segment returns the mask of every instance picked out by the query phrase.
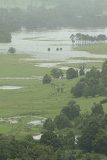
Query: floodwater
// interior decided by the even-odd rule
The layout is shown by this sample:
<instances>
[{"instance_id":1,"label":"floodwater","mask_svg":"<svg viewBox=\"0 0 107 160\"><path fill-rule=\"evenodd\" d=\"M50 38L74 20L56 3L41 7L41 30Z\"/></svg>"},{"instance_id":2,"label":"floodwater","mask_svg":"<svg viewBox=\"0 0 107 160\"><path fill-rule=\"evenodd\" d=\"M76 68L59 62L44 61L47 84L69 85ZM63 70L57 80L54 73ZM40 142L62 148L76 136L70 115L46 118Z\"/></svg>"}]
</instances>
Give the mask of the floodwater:
<instances>
[{"instance_id":1,"label":"floodwater","mask_svg":"<svg viewBox=\"0 0 107 160\"><path fill-rule=\"evenodd\" d=\"M40 134L32 137L34 138L32 139L36 140L40 140L43 134Z\"/></svg>"},{"instance_id":2,"label":"floodwater","mask_svg":"<svg viewBox=\"0 0 107 160\"><path fill-rule=\"evenodd\" d=\"M42 62L44 63L39 63L35 65L36 67L47 68L53 68L57 67L57 68L61 67L61 70L63 67L63 70L66 70L64 68L67 68L65 67L66 65L64 64L81 64L94 63L102 63L105 61L101 59L95 60L91 59L93 60L87 60L89 59L85 60L79 59L74 59L72 60L67 60L63 62L57 63L53 62L55 63L50 63L46 62L48 63L44 62L46 63Z\"/></svg>"},{"instance_id":3,"label":"floodwater","mask_svg":"<svg viewBox=\"0 0 107 160\"><path fill-rule=\"evenodd\" d=\"M72 48L72 43L70 39L70 36L71 34L75 34L79 32L81 33L93 35L103 34L107 35L107 28L103 29L95 29L83 30L69 29L51 30L38 30L30 32L23 30L19 32L15 33L12 34L12 42L9 44L0 44L0 53L7 53L9 47L12 47L16 48L17 52L17 53L21 53L30 54L36 57L36 59L45 60L64 60L67 58L73 57L74 58L86 57L93 58L107 58L107 56L105 55L94 55L87 52L73 51Z\"/></svg>"},{"instance_id":4,"label":"floodwater","mask_svg":"<svg viewBox=\"0 0 107 160\"><path fill-rule=\"evenodd\" d=\"M30 122L25 122L26 124L31 125L38 126L39 125L43 125L44 121L45 123L46 118L37 116L33 116L29 115L31 116L28 115L26 116L21 116L11 117L5 118L1 117L0 119L0 123L5 122L5 123L16 124L20 122L21 124L21 121L28 118L32 118L34 120Z\"/></svg>"},{"instance_id":5,"label":"floodwater","mask_svg":"<svg viewBox=\"0 0 107 160\"><path fill-rule=\"evenodd\" d=\"M22 89L24 87L17 86L13 86L3 85L5 86L0 86L0 90L13 90Z\"/></svg>"}]
</instances>

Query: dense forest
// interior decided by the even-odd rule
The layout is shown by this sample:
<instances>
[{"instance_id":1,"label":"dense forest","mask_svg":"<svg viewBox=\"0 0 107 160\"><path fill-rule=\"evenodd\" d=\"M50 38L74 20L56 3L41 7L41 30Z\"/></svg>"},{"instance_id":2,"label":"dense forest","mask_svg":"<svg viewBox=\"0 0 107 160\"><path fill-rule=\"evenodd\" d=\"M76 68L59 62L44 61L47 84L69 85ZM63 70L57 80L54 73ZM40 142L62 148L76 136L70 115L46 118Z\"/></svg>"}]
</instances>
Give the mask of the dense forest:
<instances>
[{"instance_id":1,"label":"dense forest","mask_svg":"<svg viewBox=\"0 0 107 160\"><path fill-rule=\"evenodd\" d=\"M0 1L1 5L0 14L0 28L11 30L11 31L18 30L22 27L25 27L29 29L38 28L47 28L68 27L106 27L107 25L107 9L106 11L107 2L104 0L103 1L97 0L80 0L79 2L76 0L70 0L64 1L66 0L60 1L61 0L55 1L34 1L23 1L23 4L15 1L13 3L12 0L11 1L11 3L7 1ZM24 9L20 6L26 6L26 9Z\"/></svg>"}]
</instances>

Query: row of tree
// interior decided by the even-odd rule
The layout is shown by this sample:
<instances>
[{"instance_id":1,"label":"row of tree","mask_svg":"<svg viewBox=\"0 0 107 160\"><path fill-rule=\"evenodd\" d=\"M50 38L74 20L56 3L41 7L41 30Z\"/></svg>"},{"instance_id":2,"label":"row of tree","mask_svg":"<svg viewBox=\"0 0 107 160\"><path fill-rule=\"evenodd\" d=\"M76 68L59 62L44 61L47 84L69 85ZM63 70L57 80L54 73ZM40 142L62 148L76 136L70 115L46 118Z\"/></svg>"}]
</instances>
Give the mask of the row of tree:
<instances>
[{"instance_id":1,"label":"row of tree","mask_svg":"<svg viewBox=\"0 0 107 160\"><path fill-rule=\"evenodd\" d=\"M66 77L68 80L76 78L79 76L81 76L85 75L85 70L84 66L81 66L79 70L78 70L74 68L70 68L66 71L66 75L65 77L63 72L62 70L57 68L53 68L51 71L51 75L46 74L43 78L43 84L46 84L51 83L52 79L52 78L59 79L64 79L62 78Z\"/></svg>"},{"instance_id":2,"label":"row of tree","mask_svg":"<svg viewBox=\"0 0 107 160\"><path fill-rule=\"evenodd\" d=\"M107 38L107 36L102 34L100 34L97 36L93 36L86 34L78 33L74 35L73 33L70 37L73 44L78 45L80 45L93 44L101 42L100 43L104 42L102 43L106 42Z\"/></svg>"}]
</instances>

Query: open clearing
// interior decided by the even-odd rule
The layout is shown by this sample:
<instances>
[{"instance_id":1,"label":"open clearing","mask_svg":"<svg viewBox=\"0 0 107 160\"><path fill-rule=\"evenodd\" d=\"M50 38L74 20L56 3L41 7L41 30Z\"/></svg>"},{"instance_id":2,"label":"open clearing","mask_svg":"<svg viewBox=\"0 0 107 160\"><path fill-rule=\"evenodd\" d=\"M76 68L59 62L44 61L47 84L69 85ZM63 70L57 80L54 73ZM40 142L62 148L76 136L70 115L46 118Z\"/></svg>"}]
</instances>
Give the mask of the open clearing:
<instances>
[{"instance_id":1,"label":"open clearing","mask_svg":"<svg viewBox=\"0 0 107 160\"><path fill-rule=\"evenodd\" d=\"M50 72L51 69L46 67L45 68L41 67L37 67L35 66L36 62L38 65L38 62L34 61L23 61L20 59L25 58L29 58L28 56L24 55L0 55L0 86L21 86L22 88L18 90L0 90L0 117L4 119L5 118L22 116L21 120L18 120L18 121L18 123L11 123L13 124L8 123L5 121L0 121L0 133L19 135L23 136L27 134L30 134L35 135L35 134L40 132L41 128L39 124L39 117L47 118L48 117L55 117L60 112L61 108L65 106L69 101L73 99L77 101L77 102L81 107L81 112L88 112L92 106L93 102L99 102L105 97L86 98L88 99L82 98L75 99L70 93L71 87L72 87L77 83L79 79L69 80L54 80L53 82L57 87L59 86L63 86L64 90L64 92L58 94L55 87L54 89L50 84L48 85L43 85L41 80L33 79L23 79L23 77L29 77L42 76ZM107 104L106 105L105 103L104 108L107 113ZM6 79L6 77L10 77L10 79ZM20 76L20 79L15 78ZM17 120L15 119L14 118L14 122L16 122ZM39 125L37 125L33 125L34 123Z\"/></svg>"}]
</instances>

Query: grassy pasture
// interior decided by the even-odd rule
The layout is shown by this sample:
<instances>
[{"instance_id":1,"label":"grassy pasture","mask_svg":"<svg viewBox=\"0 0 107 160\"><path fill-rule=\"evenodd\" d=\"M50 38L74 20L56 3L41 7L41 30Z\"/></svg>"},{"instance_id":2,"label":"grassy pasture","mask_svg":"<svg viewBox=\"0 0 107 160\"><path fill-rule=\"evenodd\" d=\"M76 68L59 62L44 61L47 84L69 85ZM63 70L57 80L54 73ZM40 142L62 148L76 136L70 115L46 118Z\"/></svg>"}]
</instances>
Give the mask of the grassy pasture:
<instances>
[{"instance_id":1,"label":"grassy pasture","mask_svg":"<svg viewBox=\"0 0 107 160\"><path fill-rule=\"evenodd\" d=\"M107 43L97 43L99 44L89 45L85 45L80 47L76 47L75 50L81 51L85 51L96 54L105 54L106 56L107 52Z\"/></svg>"},{"instance_id":2,"label":"grassy pasture","mask_svg":"<svg viewBox=\"0 0 107 160\"><path fill-rule=\"evenodd\" d=\"M16 90L0 90L0 117L6 117L23 116L27 116L21 120L18 124L11 124L3 122L0 122L0 133L19 135L31 134L35 134L39 132L41 128L40 126L35 127L33 126L29 126L26 124L32 120L36 120L33 118L29 117L33 115L35 116L46 117L44 118L51 117L55 117L60 111L68 102L69 101L73 99L77 101L81 108L81 112L83 113L85 112L89 112L91 107L94 102L98 102L104 98L105 97L85 98L80 98L76 99L72 96L70 92L71 88L72 87L77 83L79 79L69 80L54 80L53 83L55 83L57 87L59 86L63 86L65 92L61 93L57 93L56 88L52 88L51 84L47 85L42 85L42 81L36 80L10 80L6 79L8 80L0 80L0 86L5 85L14 85L23 87L22 89ZM7 55L0 55L0 77L28 77L41 75L42 76L45 74L50 72L50 69L44 68L35 67L36 61L30 62L32 61L28 62L21 59L29 57L22 55L15 55L11 56ZM105 112L107 112L107 105L104 105Z\"/></svg>"},{"instance_id":3,"label":"grassy pasture","mask_svg":"<svg viewBox=\"0 0 107 160\"><path fill-rule=\"evenodd\" d=\"M26 55L2 55L4 54L0 55L0 77L29 77L33 76L37 75L35 76L41 76L45 74L43 73L48 73L49 71L49 69L45 68L40 68L33 66L37 63L34 61L25 61L27 60L25 59L30 57Z\"/></svg>"}]
</instances>

